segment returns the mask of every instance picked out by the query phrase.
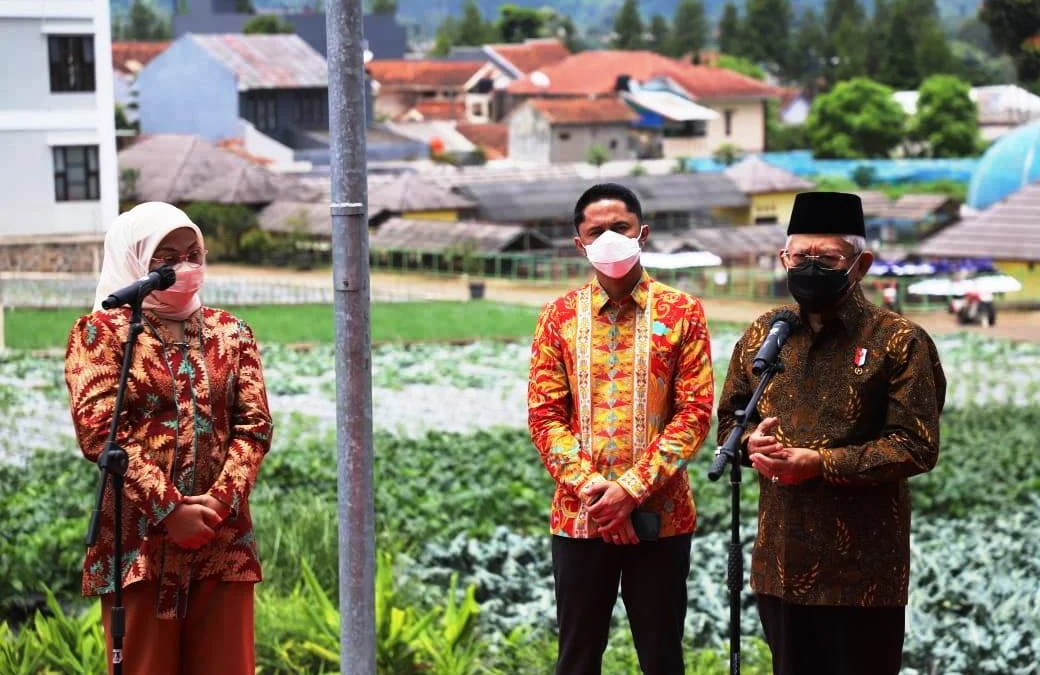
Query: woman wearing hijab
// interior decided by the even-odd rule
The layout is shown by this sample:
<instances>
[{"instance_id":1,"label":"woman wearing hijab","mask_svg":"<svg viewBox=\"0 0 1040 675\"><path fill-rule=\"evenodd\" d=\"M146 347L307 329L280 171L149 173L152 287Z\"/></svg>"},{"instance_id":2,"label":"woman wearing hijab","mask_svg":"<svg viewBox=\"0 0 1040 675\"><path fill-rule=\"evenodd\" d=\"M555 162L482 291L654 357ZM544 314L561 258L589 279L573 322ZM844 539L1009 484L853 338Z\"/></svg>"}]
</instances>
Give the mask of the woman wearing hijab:
<instances>
[{"instance_id":1,"label":"woman wearing hijab","mask_svg":"<svg viewBox=\"0 0 1040 675\"><path fill-rule=\"evenodd\" d=\"M84 457L96 461L108 436L130 318L130 307L101 311L101 300L165 264L175 268L176 282L169 289L152 293L143 300L144 329L135 347L117 442L130 456L124 484L122 581L126 621L122 671L128 675L254 674L253 584L262 579L247 499L263 458L270 447L272 428L258 348L249 326L225 311L202 306L199 296L205 273L205 248L201 232L185 213L169 204L150 201L118 216L107 233L103 266L92 313L77 320L67 345L66 376L75 431ZM113 586L114 500L111 489L106 492L98 541L86 554L82 588L85 596L100 595L106 636L110 626Z\"/></svg>"}]
</instances>

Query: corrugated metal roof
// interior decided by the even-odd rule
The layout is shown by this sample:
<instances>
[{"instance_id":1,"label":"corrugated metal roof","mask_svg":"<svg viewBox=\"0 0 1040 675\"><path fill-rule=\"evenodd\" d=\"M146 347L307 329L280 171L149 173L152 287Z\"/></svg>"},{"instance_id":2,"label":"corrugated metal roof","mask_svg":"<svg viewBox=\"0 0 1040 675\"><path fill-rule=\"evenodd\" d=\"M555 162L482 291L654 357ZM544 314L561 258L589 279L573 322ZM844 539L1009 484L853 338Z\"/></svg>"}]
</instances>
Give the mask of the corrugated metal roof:
<instances>
[{"instance_id":1,"label":"corrugated metal roof","mask_svg":"<svg viewBox=\"0 0 1040 675\"><path fill-rule=\"evenodd\" d=\"M711 228L697 228L683 234L682 238L695 249L712 252L724 259L737 259L766 254L775 254L784 247L786 240L786 230L781 225L764 225L738 226Z\"/></svg>"},{"instance_id":2,"label":"corrugated metal roof","mask_svg":"<svg viewBox=\"0 0 1040 675\"><path fill-rule=\"evenodd\" d=\"M956 200L946 195L938 194L907 194L893 202L889 202L876 217L888 220L897 220L915 222L923 221L940 209L954 204Z\"/></svg>"},{"instance_id":3,"label":"corrugated metal roof","mask_svg":"<svg viewBox=\"0 0 1040 675\"><path fill-rule=\"evenodd\" d=\"M141 201L163 201L173 203L197 201L210 201L222 203L263 204L278 200L310 201L320 197L320 192L295 177L274 172L228 151L216 147L195 136L177 135L155 135L145 137L119 153L117 161L120 169L136 169L139 173L136 183L136 200Z\"/></svg>"},{"instance_id":4,"label":"corrugated metal roof","mask_svg":"<svg viewBox=\"0 0 1040 675\"><path fill-rule=\"evenodd\" d=\"M814 189L814 184L787 171L769 164L756 156L751 156L725 169L724 173L737 184L740 189L747 194L759 194L783 192L796 192Z\"/></svg>"},{"instance_id":5,"label":"corrugated metal roof","mask_svg":"<svg viewBox=\"0 0 1040 675\"><path fill-rule=\"evenodd\" d=\"M456 222L413 220L391 218L380 226L370 239L371 250L399 250L440 252L456 247L471 245L478 251L486 253L503 252L517 240L526 236L539 248L552 249L551 241L532 229L520 225L479 222Z\"/></svg>"},{"instance_id":6,"label":"corrugated metal roof","mask_svg":"<svg viewBox=\"0 0 1040 675\"><path fill-rule=\"evenodd\" d=\"M373 213L382 210L397 212L473 209L477 206L476 202L453 192L437 183L424 180L416 174L407 173L399 176L394 180L371 185L368 194L369 211Z\"/></svg>"},{"instance_id":7,"label":"corrugated metal roof","mask_svg":"<svg viewBox=\"0 0 1040 675\"><path fill-rule=\"evenodd\" d=\"M861 198L864 216L868 218L879 216L888 206L891 200L883 193L872 191L863 191L854 193Z\"/></svg>"},{"instance_id":8,"label":"corrugated metal roof","mask_svg":"<svg viewBox=\"0 0 1040 675\"><path fill-rule=\"evenodd\" d=\"M1040 181L1023 188L1009 197L974 216L944 229L918 247L917 253L924 256L944 258L977 257L999 260L1040 262Z\"/></svg>"},{"instance_id":9,"label":"corrugated metal roof","mask_svg":"<svg viewBox=\"0 0 1040 675\"><path fill-rule=\"evenodd\" d=\"M191 40L230 70L238 79L239 90L293 88L322 88L328 86L328 71L325 59L297 35L211 34L203 35L191 34L185 37Z\"/></svg>"},{"instance_id":10,"label":"corrugated metal roof","mask_svg":"<svg viewBox=\"0 0 1040 675\"><path fill-rule=\"evenodd\" d=\"M574 205L580 195L589 187L603 181L577 177L561 177L556 179L519 182L470 183L458 186L459 193L478 201L481 215L485 219L498 222L524 222L572 219ZM639 197L645 213L689 212L716 207L737 207L747 205L748 199L730 179L720 173L702 173L698 174L675 174L659 176L629 176L610 179L631 188Z\"/></svg>"},{"instance_id":11,"label":"corrugated metal roof","mask_svg":"<svg viewBox=\"0 0 1040 675\"><path fill-rule=\"evenodd\" d=\"M328 202L303 202L287 200L273 202L257 213L257 225L265 231L286 234L298 232L318 237L331 238L331 216Z\"/></svg>"}]
</instances>

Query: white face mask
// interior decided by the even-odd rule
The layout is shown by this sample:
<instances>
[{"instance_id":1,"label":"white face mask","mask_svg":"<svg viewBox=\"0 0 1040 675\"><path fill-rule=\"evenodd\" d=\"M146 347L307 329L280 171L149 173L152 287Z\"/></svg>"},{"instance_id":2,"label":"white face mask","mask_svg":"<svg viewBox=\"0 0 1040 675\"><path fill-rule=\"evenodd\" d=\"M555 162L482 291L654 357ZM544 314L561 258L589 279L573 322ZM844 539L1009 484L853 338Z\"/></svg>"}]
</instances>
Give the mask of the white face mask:
<instances>
[{"instance_id":1,"label":"white face mask","mask_svg":"<svg viewBox=\"0 0 1040 675\"><path fill-rule=\"evenodd\" d=\"M596 269L607 276L615 279L623 277L629 272L640 258L641 248L639 238L632 238L611 230L607 230L600 235L590 244L584 246L587 258Z\"/></svg>"}]
</instances>

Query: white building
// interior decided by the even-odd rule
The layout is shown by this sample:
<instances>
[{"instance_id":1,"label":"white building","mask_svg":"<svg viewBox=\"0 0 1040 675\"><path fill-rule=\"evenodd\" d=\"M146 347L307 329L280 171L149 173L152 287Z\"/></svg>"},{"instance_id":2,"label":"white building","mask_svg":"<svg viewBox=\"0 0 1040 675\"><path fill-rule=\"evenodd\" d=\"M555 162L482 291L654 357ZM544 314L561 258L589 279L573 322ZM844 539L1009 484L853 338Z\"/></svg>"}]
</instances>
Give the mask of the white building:
<instances>
[{"instance_id":1,"label":"white building","mask_svg":"<svg viewBox=\"0 0 1040 675\"><path fill-rule=\"evenodd\" d=\"M0 0L0 144L4 160L0 169L0 235L40 235L103 232L118 213L118 181L115 143L109 0Z\"/></svg>"}]
</instances>

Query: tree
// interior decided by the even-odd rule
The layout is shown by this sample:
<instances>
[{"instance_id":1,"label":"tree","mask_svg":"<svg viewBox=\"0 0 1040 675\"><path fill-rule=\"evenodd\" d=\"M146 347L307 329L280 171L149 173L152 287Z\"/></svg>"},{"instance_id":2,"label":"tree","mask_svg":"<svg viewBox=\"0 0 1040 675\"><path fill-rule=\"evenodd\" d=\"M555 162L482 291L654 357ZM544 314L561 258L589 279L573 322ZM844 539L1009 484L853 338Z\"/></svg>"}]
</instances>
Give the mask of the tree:
<instances>
[{"instance_id":1,"label":"tree","mask_svg":"<svg viewBox=\"0 0 1040 675\"><path fill-rule=\"evenodd\" d=\"M699 0L681 0L676 9L673 22L668 54L675 58L681 58L687 54L697 55L707 44L709 29L703 3Z\"/></svg>"},{"instance_id":2,"label":"tree","mask_svg":"<svg viewBox=\"0 0 1040 675\"><path fill-rule=\"evenodd\" d=\"M899 89L913 89L918 87L925 78L932 74L949 73L953 68L953 59L941 26L934 0L895 0L891 6L887 26L878 28L883 31L882 48L876 71L877 80Z\"/></svg>"},{"instance_id":3,"label":"tree","mask_svg":"<svg viewBox=\"0 0 1040 675\"><path fill-rule=\"evenodd\" d=\"M650 42L648 46L651 50L658 53L667 55L670 51L671 39L671 30L667 21L663 16L656 14L651 19L649 31L650 37Z\"/></svg>"},{"instance_id":4,"label":"tree","mask_svg":"<svg viewBox=\"0 0 1040 675\"><path fill-rule=\"evenodd\" d=\"M369 11L373 14L388 14L395 15L398 10L398 4L397 0L372 0Z\"/></svg>"},{"instance_id":5,"label":"tree","mask_svg":"<svg viewBox=\"0 0 1040 675\"><path fill-rule=\"evenodd\" d=\"M807 8L800 17L796 34L791 44L791 55L786 61L785 77L788 81L800 83L813 96L816 92L816 81L822 72L826 40L819 17L811 8Z\"/></svg>"},{"instance_id":6,"label":"tree","mask_svg":"<svg viewBox=\"0 0 1040 675\"><path fill-rule=\"evenodd\" d=\"M829 86L836 82L866 75L868 58L867 49L868 41L866 14L859 0L827 0L824 7L823 28L826 36L823 54L823 74Z\"/></svg>"},{"instance_id":7,"label":"tree","mask_svg":"<svg viewBox=\"0 0 1040 675\"><path fill-rule=\"evenodd\" d=\"M933 157L962 157L976 155L980 143L977 106L971 99L969 85L955 77L947 75L936 75L927 79L920 88L915 118L912 123L911 138L926 145L929 155Z\"/></svg>"},{"instance_id":8,"label":"tree","mask_svg":"<svg viewBox=\"0 0 1040 675\"><path fill-rule=\"evenodd\" d=\"M610 159L610 154L607 149L600 145L596 145L589 148L586 155L586 161L590 164L598 169Z\"/></svg>"},{"instance_id":9,"label":"tree","mask_svg":"<svg viewBox=\"0 0 1040 675\"><path fill-rule=\"evenodd\" d=\"M496 28L502 40L508 43L520 43L527 39L538 37L542 35L545 28L546 14L538 9L523 7L512 4L506 4L499 7L499 17L496 23Z\"/></svg>"},{"instance_id":10,"label":"tree","mask_svg":"<svg viewBox=\"0 0 1040 675\"><path fill-rule=\"evenodd\" d=\"M765 80L765 73L762 68L750 60L745 58L722 53L719 56L716 64L718 68L730 70L758 80Z\"/></svg>"},{"instance_id":11,"label":"tree","mask_svg":"<svg viewBox=\"0 0 1040 675\"><path fill-rule=\"evenodd\" d=\"M758 62L764 62L773 66L779 71L789 58L790 37L792 12L789 0L748 0L746 7L746 19L744 25L744 36L747 51L744 55Z\"/></svg>"},{"instance_id":12,"label":"tree","mask_svg":"<svg viewBox=\"0 0 1040 675\"><path fill-rule=\"evenodd\" d=\"M828 93L819 95L813 103L806 124L806 128L814 155L819 158L884 158L903 140L906 116L900 105L893 100L892 89L866 78L856 78L846 82L840 82Z\"/></svg>"},{"instance_id":13,"label":"tree","mask_svg":"<svg viewBox=\"0 0 1040 675\"><path fill-rule=\"evenodd\" d=\"M613 29L613 48L624 50L634 50L642 47L644 27L639 11L638 0L624 0L614 20Z\"/></svg>"},{"instance_id":14,"label":"tree","mask_svg":"<svg viewBox=\"0 0 1040 675\"><path fill-rule=\"evenodd\" d=\"M482 46L493 39L494 29L483 18L475 0L466 0L463 9L462 17L458 24L456 39L453 45L462 46Z\"/></svg>"},{"instance_id":15,"label":"tree","mask_svg":"<svg viewBox=\"0 0 1040 675\"><path fill-rule=\"evenodd\" d=\"M158 11L153 3L149 0L134 0L130 6L126 22L121 26L120 37L127 40L154 41L171 39L172 33L169 23Z\"/></svg>"},{"instance_id":16,"label":"tree","mask_svg":"<svg viewBox=\"0 0 1040 675\"><path fill-rule=\"evenodd\" d=\"M891 0L874 0L874 11L870 23L870 31L873 36L886 36L891 28ZM867 71L870 77L878 79L882 61L885 56L888 45L887 41L883 39L873 39L868 46L868 54Z\"/></svg>"},{"instance_id":17,"label":"tree","mask_svg":"<svg viewBox=\"0 0 1040 675\"><path fill-rule=\"evenodd\" d=\"M979 19L989 27L991 38L995 44L1013 57L1017 57L1024 47L1027 40L1040 33L1040 4L1034 0L986 0L981 5L979 12Z\"/></svg>"},{"instance_id":18,"label":"tree","mask_svg":"<svg viewBox=\"0 0 1040 675\"><path fill-rule=\"evenodd\" d=\"M255 14L255 8L251 0L235 0L235 12L241 14Z\"/></svg>"},{"instance_id":19,"label":"tree","mask_svg":"<svg viewBox=\"0 0 1040 675\"><path fill-rule=\"evenodd\" d=\"M289 34L294 32L293 26L276 15L268 14L260 14L250 19L243 27L243 34Z\"/></svg>"},{"instance_id":20,"label":"tree","mask_svg":"<svg viewBox=\"0 0 1040 675\"><path fill-rule=\"evenodd\" d=\"M718 36L718 46L720 52L735 55L743 55L742 27L741 21L737 7L731 2L727 2L719 23Z\"/></svg>"},{"instance_id":21,"label":"tree","mask_svg":"<svg viewBox=\"0 0 1040 675\"><path fill-rule=\"evenodd\" d=\"M435 44L431 51L431 55L436 56L446 56L454 45L457 44L459 28L458 23L453 17L447 16L437 29L435 36Z\"/></svg>"},{"instance_id":22,"label":"tree","mask_svg":"<svg viewBox=\"0 0 1040 675\"><path fill-rule=\"evenodd\" d=\"M543 32L545 36L559 39L573 53L578 53L586 47L578 35L577 29L572 19L568 16L551 7L544 7L540 10L543 15Z\"/></svg>"},{"instance_id":23,"label":"tree","mask_svg":"<svg viewBox=\"0 0 1040 675\"><path fill-rule=\"evenodd\" d=\"M713 154L713 159L717 162L726 166L730 166L738 161L742 155L741 149L733 144L725 143L718 147Z\"/></svg>"}]
</instances>

